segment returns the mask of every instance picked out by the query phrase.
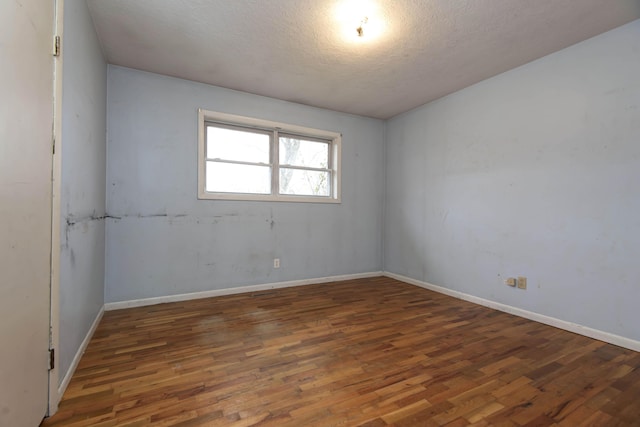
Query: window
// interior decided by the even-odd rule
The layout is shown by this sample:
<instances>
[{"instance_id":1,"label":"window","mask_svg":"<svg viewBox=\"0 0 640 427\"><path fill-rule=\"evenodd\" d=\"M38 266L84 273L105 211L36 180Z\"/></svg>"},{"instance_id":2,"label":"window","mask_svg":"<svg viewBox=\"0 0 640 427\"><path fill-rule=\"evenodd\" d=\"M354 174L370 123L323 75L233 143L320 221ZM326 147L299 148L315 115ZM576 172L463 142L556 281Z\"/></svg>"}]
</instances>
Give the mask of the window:
<instances>
[{"instance_id":1,"label":"window","mask_svg":"<svg viewBox=\"0 0 640 427\"><path fill-rule=\"evenodd\" d=\"M224 199L340 203L340 153L341 135L337 133L233 115L199 110L199 159L198 182L200 199Z\"/></svg>"}]
</instances>

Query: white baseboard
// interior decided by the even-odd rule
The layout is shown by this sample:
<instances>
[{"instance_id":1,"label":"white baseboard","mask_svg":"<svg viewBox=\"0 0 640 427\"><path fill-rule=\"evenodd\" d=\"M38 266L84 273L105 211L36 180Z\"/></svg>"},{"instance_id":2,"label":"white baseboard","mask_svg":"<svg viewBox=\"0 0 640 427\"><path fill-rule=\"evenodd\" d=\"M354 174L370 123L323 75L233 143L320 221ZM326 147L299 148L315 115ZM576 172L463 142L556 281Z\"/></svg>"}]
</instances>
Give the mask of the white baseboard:
<instances>
[{"instance_id":1,"label":"white baseboard","mask_svg":"<svg viewBox=\"0 0 640 427\"><path fill-rule=\"evenodd\" d=\"M535 321L585 336L632 350L640 352L640 341L638 341L578 324L548 316L515 307L446 288L397 274L384 271L383 275L387 277L453 297L474 303L504 312Z\"/></svg>"},{"instance_id":2,"label":"white baseboard","mask_svg":"<svg viewBox=\"0 0 640 427\"><path fill-rule=\"evenodd\" d=\"M383 275L382 271L342 275L317 278L296 280L230 288L189 293L124 301L106 303L104 307L105 311L119 310L120 309L153 305L163 303L174 302L205 298L235 294L245 293L275 289L315 284L374 277L378 277Z\"/></svg>"},{"instance_id":3,"label":"white baseboard","mask_svg":"<svg viewBox=\"0 0 640 427\"><path fill-rule=\"evenodd\" d=\"M59 402L67 388L72 377L81 359L103 316L105 310L103 306L98 313L85 337L77 351L68 370L64 376L62 381L58 388L58 397L57 401Z\"/></svg>"}]
</instances>

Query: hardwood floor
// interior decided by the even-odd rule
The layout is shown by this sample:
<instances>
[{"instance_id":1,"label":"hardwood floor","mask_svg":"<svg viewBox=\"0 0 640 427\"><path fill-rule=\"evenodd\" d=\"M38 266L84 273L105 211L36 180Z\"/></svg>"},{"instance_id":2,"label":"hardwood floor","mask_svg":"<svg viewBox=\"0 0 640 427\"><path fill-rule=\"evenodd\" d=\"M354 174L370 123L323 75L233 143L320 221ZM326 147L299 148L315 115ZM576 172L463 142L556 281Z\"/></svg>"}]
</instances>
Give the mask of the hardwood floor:
<instances>
[{"instance_id":1,"label":"hardwood floor","mask_svg":"<svg viewBox=\"0 0 640 427\"><path fill-rule=\"evenodd\" d=\"M381 277L212 298L107 312L90 343L54 417L45 420L43 426L138 426L150 424L161 426L439 426L550 426L640 426L640 353L635 352L459 300L387 278Z\"/></svg>"}]
</instances>

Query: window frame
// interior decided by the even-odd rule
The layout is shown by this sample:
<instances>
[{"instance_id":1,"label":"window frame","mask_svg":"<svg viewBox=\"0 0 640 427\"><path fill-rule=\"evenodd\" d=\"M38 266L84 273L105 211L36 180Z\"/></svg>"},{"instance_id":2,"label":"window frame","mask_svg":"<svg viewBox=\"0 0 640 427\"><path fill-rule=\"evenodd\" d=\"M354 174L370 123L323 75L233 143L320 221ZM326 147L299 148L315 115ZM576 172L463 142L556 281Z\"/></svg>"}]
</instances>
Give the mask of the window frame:
<instances>
[{"instance_id":1,"label":"window frame","mask_svg":"<svg viewBox=\"0 0 640 427\"><path fill-rule=\"evenodd\" d=\"M341 144L342 134L334 132L242 116L199 109L198 114L198 199L205 200L273 201L282 202L329 203L341 203ZM216 192L206 191L206 164L208 160L206 152L206 131L208 123L218 124L223 127L244 128L248 131L256 130L270 133L270 157L268 165L271 169L271 194ZM330 178L330 196L292 195L279 193L280 166L279 147L279 134L290 137L297 137L328 144L328 165L326 169L291 165L282 165L283 168L329 172Z\"/></svg>"}]
</instances>

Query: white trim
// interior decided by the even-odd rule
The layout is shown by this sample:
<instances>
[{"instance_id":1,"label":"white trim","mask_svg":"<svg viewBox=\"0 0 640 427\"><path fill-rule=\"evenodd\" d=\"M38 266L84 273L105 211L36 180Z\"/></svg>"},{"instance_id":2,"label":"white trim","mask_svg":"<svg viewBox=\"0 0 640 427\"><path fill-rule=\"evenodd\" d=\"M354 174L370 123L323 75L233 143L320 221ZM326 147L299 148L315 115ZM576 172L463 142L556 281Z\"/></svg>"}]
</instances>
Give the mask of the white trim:
<instances>
[{"instance_id":1,"label":"white trim","mask_svg":"<svg viewBox=\"0 0 640 427\"><path fill-rule=\"evenodd\" d=\"M229 200L252 201L288 202L312 203L341 204L340 200L335 198L319 196L315 197L282 195L260 194L223 193L206 192L198 195L200 200Z\"/></svg>"},{"instance_id":2,"label":"white trim","mask_svg":"<svg viewBox=\"0 0 640 427\"><path fill-rule=\"evenodd\" d=\"M234 125L242 125L250 127L254 127L264 129L277 129L287 134L301 135L314 137L322 139L333 139L342 135L337 132L322 130L273 121L254 118L243 116L224 113L201 109L199 109L199 116L207 121L212 121Z\"/></svg>"},{"instance_id":3,"label":"white trim","mask_svg":"<svg viewBox=\"0 0 640 427\"><path fill-rule=\"evenodd\" d=\"M64 27L63 23L64 11L64 0L55 0L55 21L54 36L60 36L60 55L54 58L53 116L53 135L55 151L52 156L51 229L51 254L50 277L50 312L49 347L59 352L60 323L60 251L61 229L60 225L61 209L62 147L62 103L64 40ZM49 370L48 381L48 406L47 415L51 416L57 412L59 402L62 395L58 393L59 371L59 361L56 357L53 369Z\"/></svg>"},{"instance_id":4,"label":"white trim","mask_svg":"<svg viewBox=\"0 0 640 427\"><path fill-rule=\"evenodd\" d=\"M443 294L514 315L562 329L567 331L612 344L632 350L640 352L640 341L635 340L567 321L522 309L505 304L489 300L422 281L390 272L384 271L382 275L410 284Z\"/></svg>"},{"instance_id":5,"label":"white trim","mask_svg":"<svg viewBox=\"0 0 640 427\"><path fill-rule=\"evenodd\" d=\"M106 303L104 307L105 311L109 311L135 307L145 306L171 302L176 302L197 299L228 295L261 291L275 289L316 284L358 279L375 277L379 277L383 275L383 271L377 271L373 272L332 276L317 278L296 280L230 288L212 290L183 294L147 298L132 300Z\"/></svg>"},{"instance_id":6,"label":"white trim","mask_svg":"<svg viewBox=\"0 0 640 427\"><path fill-rule=\"evenodd\" d=\"M57 389L58 397L58 401L61 399L72 378L83 355L102 318L105 310L104 305L98 313L96 317L75 355L68 370L65 375L60 385Z\"/></svg>"}]
</instances>

